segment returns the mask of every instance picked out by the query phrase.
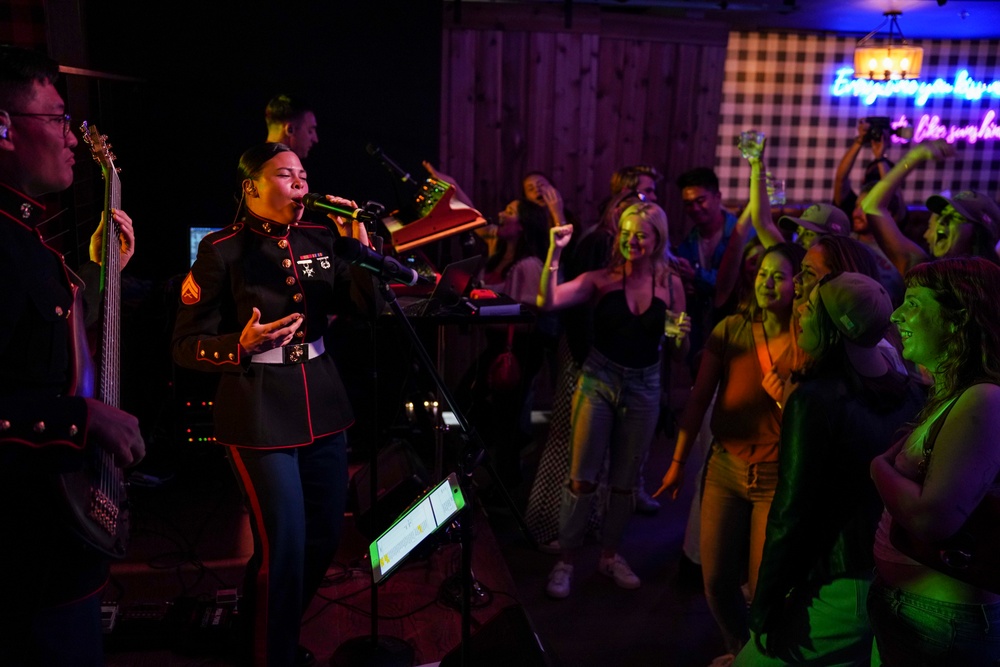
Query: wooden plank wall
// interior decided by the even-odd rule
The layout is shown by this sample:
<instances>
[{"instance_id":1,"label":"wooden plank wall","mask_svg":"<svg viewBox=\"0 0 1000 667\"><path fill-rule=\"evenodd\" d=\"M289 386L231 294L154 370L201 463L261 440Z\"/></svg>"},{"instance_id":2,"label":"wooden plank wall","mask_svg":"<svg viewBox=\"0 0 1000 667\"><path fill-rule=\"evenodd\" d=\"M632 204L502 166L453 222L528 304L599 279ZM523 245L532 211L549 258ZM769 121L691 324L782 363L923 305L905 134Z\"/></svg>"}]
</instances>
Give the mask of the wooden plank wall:
<instances>
[{"instance_id":1,"label":"wooden plank wall","mask_svg":"<svg viewBox=\"0 0 1000 667\"><path fill-rule=\"evenodd\" d=\"M714 165L728 30L723 24L602 11L594 6L574 7L569 27L560 5L463 3L458 24L449 2L444 15L441 86L440 168L459 180L488 219L521 193L521 177L534 169L550 174L571 209L587 224L596 220L597 205L608 195L610 175L622 165L652 163L664 176L657 193L671 221L672 236L679 239L685 229L674 179L691 166Z\"/></svg>"}]
</instances>

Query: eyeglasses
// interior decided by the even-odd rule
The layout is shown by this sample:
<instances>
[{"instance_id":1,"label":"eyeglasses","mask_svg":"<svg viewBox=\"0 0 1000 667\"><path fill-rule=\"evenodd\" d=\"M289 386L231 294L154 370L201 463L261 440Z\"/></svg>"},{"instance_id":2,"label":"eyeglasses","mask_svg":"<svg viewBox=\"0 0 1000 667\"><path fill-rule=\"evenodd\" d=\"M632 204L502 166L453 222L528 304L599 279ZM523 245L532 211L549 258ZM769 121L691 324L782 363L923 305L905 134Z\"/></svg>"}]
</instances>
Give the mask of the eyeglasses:
<instances>
[{"instance_id":1,"label":"eyeglasses","mask_svg":"<svg viewBox=\"0 0 1000 667\"><path fill-rule=\"evenodd\" d=\"M29 117L46 118L50 120L50 122L57 121L62 124L63 136L68 135L72 124L72 117L68 114L56 114L34 113L8 112L8 115L12 117Z\"/></svg>"}]
</instances>

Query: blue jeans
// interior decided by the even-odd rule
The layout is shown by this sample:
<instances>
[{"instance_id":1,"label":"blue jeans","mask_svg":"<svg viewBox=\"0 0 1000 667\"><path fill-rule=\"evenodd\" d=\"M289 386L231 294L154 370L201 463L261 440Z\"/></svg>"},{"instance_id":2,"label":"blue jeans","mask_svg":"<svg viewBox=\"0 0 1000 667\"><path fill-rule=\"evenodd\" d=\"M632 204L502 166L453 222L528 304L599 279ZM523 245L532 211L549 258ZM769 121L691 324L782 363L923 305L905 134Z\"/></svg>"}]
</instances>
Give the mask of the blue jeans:
<instances>
[{"instance_id":1,"label":"blue jeans","mask_svg":"<svg viewBox=\"0 0 1000 667\"><path fill-rule=\"evenodd\" d=\"M776 657L765 656L753 641L748 642L736 657L732 667L777 667L783 665L821 665L825 667L869 667L873 637L865 607L871 579L837 578L815 589L792 596L788 601L778 641L786 649L777 651ZM775 642L766 642L772 651L778 648Z\"/></svg>"},{"instance_id":2,"label":"blue jeans","mask_svg":"<svg viewBox=\"0 0 1000 667\"><path fill-rule=\"evenodd\" d=\"M741 590L742 583L748 580L751 598L755 589L765 539L767 519L778 478L778 462L770 462L750 464L726 451L719 443L713 443L703 484L701 507L701 530L700 551L707 603L721 629L728 652L738 653L749 636L746 601Z\"/></svg>"},{"instance_id":3,"label":"blue jeans","mask_svg":"<svg viewBox=\"0 0 1000 667\"><path fill-rule=\"evenodd\" d=\"M1000 603L985 605L950 603L888 587L877 578L868 597L869 616L876 636L877 654L881 661L873 657L872 666L885 665L889 667L952 666L973 667L977 665L995 665L1000 659Z\"/></svg>"},{"instance_id":4,"label":"blue jeans","mask_svg":"<svg viewBox=\"0 0 1000 667\"><path fill-rule=\"evenodd\" d=\"M659 413L660 387L660 364L640 369L627 368L609 360L593 348L582 367L573 398L571 420L572 439L571 444L570 480L596 486L606 457L609 456L608 482L611 492L602 530L602 540L605 549L617 549L632 512L633 492L642 458L654 435ZM568 550L579 548L583 541L594 493L575 494L568 487L564 492L562 504L560 538L562 548Z\"/></svg>"}]
</instances>

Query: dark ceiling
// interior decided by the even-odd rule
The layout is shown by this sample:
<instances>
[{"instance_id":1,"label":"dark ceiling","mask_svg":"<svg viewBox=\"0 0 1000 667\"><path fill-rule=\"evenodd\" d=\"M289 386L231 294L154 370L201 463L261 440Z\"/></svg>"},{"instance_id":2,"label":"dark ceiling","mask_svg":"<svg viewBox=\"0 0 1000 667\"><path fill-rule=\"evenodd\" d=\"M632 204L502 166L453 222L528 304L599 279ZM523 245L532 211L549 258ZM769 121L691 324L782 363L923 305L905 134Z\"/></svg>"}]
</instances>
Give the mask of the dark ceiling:
<instances>
[{"instance_id":1,"label":"dark ceiling","mask_svg":"<svg viewBox=\"0 0 1000 667\"><path fill-rule=\"evenodd\" d=\"M863 36L877 27L886 11L902 11L899 24L907 39L975 39L1000 38L1000 1L992 0L683 0L532 0L536 2L571 3L575 5L599 5L610 8L643 10L691 18L705 18L724 21L737 30L762 30L769 29L835 33L839 35ZM491 0L461 0L466 2Z\"/></svg>"}]
</instances>

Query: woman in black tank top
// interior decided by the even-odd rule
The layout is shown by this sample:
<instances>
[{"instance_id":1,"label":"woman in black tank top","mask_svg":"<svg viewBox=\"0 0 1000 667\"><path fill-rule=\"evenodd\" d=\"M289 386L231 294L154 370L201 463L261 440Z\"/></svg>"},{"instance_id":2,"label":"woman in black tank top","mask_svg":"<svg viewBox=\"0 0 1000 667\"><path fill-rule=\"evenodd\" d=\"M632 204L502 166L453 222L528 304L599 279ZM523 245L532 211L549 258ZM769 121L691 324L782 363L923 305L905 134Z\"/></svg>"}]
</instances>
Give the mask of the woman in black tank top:
<instances>
[{"instance_id":1,"label":"woman in black tank top","mask_svg":"<svg viewBox=\"0 0 1000 667\"><path fill-rule=\"evenodd\" d=\"M633 509L633 489L643 455L653 437L659 413L660 381L660 351L668 311L679 313L686 307L680 278L669 266L667 218L662 209L651 202L627 207L620 219L616 254L608 268L587 272L564 284L556 284L559 259L573 232L569 225L551 229L551 243L539 290L539 305L544 311L588 303L594 308L594 345L584 364L573 396L570 480L563 494L559 543L563 554L550 575L547 591L551 597L563 598L569 595L575 553L581 546L603 461L609 456L608 480L611 491L603 521L601 554L598 569L624 588L637 588L641 582L617 551ZM689 324L683 322L681 335L668 344L682 356Z\"/></svg>"}]
</instances>

